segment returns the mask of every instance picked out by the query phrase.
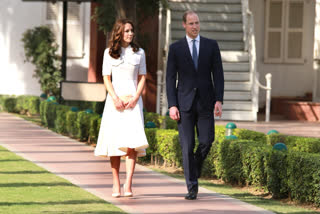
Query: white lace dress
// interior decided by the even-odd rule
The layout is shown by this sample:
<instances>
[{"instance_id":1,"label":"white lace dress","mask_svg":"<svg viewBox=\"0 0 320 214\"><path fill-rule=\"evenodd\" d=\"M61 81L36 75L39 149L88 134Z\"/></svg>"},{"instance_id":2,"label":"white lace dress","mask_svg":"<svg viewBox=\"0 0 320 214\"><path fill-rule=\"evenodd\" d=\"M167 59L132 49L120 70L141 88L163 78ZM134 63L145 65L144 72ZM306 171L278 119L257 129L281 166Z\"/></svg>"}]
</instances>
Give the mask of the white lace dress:
<instances>
[{"instance_id":1,"label":"white lace dress","mask_svg":"<svg viewBox=\"0 0 320 214\"><path fill-rule=\"evenodd\" d=\"M145 150L148 146L148 144L144 130L143 107L142 98L140 97L135 107L132 109L125 110L121 112L116 109L111 96L107 95L97 143L95 150L95 156L125 156L128 148L134 148L137 152L137 156L143 156L146 154ZM121 55L119 59L112 58L109 54L109 49L106 49L104 53L103 68L103 76L108 75L112 75L112 84L117 96L132 95L136 94L138 79L138 75L145 75L146 73L145 53L142 48L137 52L134 53L130 45L129 47L121 49Z\"/></svg>"}]
</instances>

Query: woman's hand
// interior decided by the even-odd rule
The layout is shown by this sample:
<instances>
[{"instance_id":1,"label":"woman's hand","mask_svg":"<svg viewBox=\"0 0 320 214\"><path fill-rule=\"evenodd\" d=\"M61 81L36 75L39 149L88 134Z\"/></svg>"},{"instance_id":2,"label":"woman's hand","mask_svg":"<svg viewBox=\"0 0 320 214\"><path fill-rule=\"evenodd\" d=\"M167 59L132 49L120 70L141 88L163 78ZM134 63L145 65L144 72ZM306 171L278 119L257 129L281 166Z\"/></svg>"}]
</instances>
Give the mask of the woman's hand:
<instances>
[{"instance_id":1,"label":"woman's hand","mask_svg":"<svg viewBox=\"0 0 320 214\"><path fill-rule=\"evenodd\" d=\"M133 109L136 105L139 99L139 97L131 97L133 98L129 99L128 103L125 105L125 109L129 109L132 108Z\"/></svg>"},{"instance_id":2,"label":"woman's hand","mask_svg":"<svg viewBox=\"0 0 320 214\"><path fill-rule=\"evenodd\" d=\"M119 111L123 111L125 108L126 107L123 102L118 96L117 98L113 99L114 104L116 109Z\"/></svg>"}]
</instances>

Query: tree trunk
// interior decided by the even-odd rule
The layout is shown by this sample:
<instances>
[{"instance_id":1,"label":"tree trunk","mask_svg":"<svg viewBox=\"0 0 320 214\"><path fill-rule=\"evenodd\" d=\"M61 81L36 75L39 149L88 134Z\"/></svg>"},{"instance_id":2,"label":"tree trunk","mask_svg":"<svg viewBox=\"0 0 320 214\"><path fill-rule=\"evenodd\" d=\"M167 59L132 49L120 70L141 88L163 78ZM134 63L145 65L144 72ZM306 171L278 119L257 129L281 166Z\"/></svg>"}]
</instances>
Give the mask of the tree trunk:
<instances>
[{"instance_id":1,"label":"tree trunk","mask_svg":"<svg viewBox=\"0 0 320 214\"><path fill-rule=\"evenodd\" d=\"M117 0L116 3L116 8L118 12L117 16L118 20L120 18L127 18L133 21L135 26L136 24L136 0Z\"/></svg>"}]
</instances>

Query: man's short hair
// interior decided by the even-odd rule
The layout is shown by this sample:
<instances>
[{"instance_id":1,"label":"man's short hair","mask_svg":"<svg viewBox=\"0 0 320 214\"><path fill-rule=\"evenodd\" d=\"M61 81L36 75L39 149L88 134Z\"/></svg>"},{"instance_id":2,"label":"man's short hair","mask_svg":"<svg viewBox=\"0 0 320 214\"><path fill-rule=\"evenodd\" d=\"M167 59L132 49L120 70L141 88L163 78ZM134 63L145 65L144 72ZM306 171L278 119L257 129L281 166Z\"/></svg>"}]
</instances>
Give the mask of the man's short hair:
<instances>
[{"instance_id":1,"label":"man's short hair","mask_svg":"<svg viewBox=\"0 0 320 214\"><path fill-rule=\"evenodd\" d=\"M187 17L188 15L192 14L196 14L197 15L194 11L190 10L189 10L185 12L184 13L182 19L184 23L186 23Z\"/></svg>"}]
</instances>

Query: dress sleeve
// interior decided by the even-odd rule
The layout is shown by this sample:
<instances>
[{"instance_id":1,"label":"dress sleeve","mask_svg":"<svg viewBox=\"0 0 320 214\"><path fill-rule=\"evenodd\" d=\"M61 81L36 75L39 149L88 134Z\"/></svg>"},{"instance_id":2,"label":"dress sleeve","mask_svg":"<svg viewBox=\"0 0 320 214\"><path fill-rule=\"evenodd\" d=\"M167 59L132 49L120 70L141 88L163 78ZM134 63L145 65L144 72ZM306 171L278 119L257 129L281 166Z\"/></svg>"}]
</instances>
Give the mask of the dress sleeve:
<instances>
[{"instance_id":1,"label":"dress sleeve","mask_svg":"<svg viewBox=\"0 0 320 214\"><path fill-rule=\"evenodd\" d=\"M104 52L103 65L102 72L103 76L110 75L111 75L112 68L111 61L110 62L111 58L109 54L109 48L107 48L107 50L106 48Z\"/></svg>"},{"instance_id":2,"label":"dress sleeve","mask_svg":"<svg viewBox=\"0 0 320 214\"><path fill-rule=\"evenodd\" d=\"M140 56L141 54L139 69L139 75L146 75L146 64L145 53L143 49L138 50L141 52Z\"/></svg>"}]
</instances>

